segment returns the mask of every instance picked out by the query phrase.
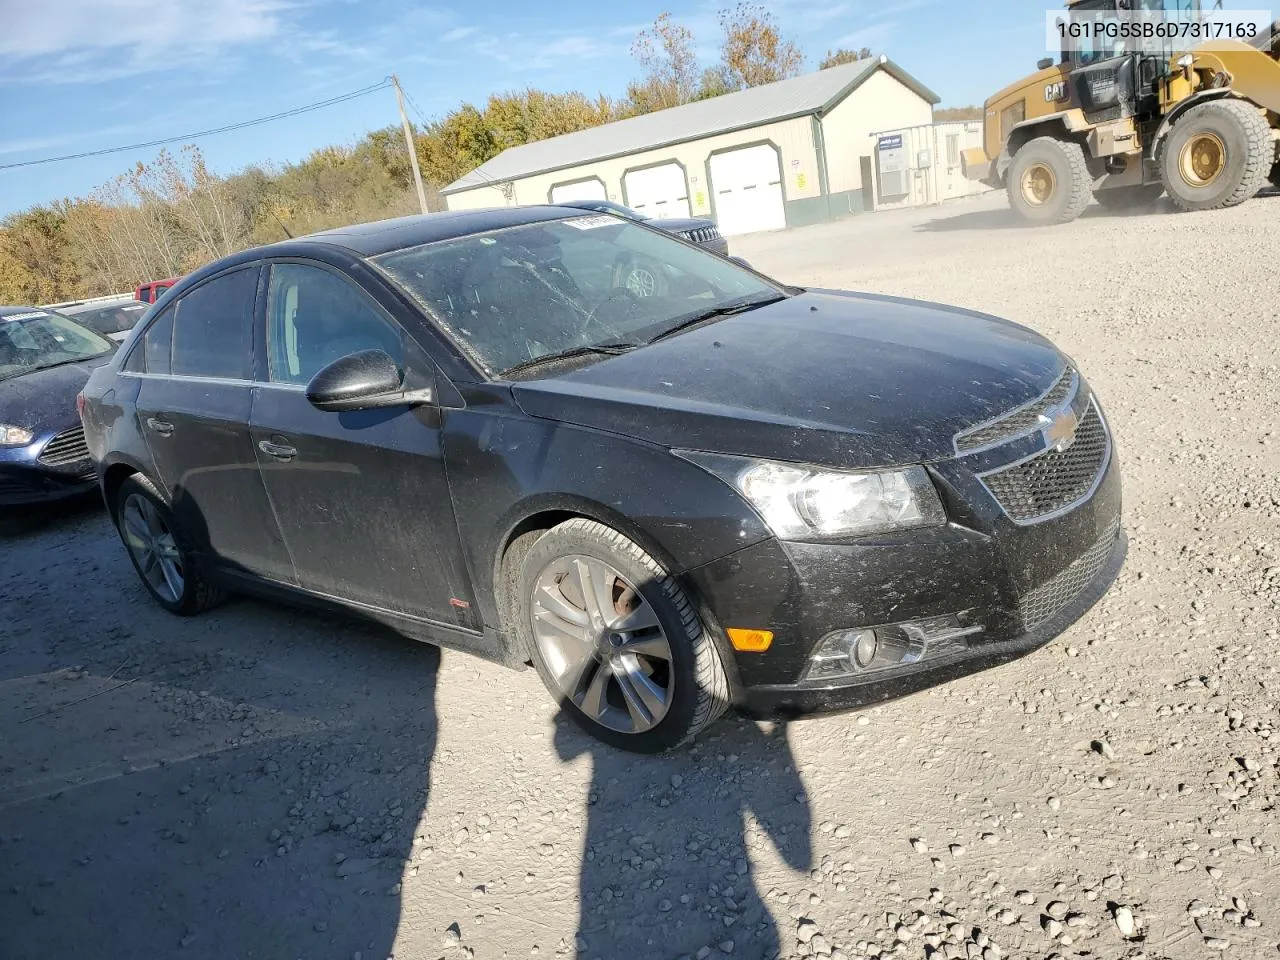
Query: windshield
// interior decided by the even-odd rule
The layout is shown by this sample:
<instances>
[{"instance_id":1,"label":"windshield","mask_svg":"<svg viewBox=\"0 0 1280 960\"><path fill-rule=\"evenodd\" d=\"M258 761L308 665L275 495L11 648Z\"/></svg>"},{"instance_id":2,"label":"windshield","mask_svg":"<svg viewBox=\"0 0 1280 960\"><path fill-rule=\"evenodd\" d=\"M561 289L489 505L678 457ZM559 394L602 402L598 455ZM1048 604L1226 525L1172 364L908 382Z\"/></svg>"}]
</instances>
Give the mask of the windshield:
<instances>
[{"instance_id":1,"label":"windshield","mask_svg":"<svg viewBox=\"0 0 1280 960\"><path fill-rule=\"evenodd\" d=\"M66 317L44 311L31 312L0 316L0 380L6 379L60 364L84 360L111 352L114 348L111 342Z\"/></svg>"},{"instance_id":2,"label":"windshield","mask_svg":"<svg viewBox=\"0 0 1280 960\"><path fill-rule=\"evenodd\" d=\"M1160 38L1158 30L1131 29L1147 20L1154 24L1167 20L1178 23L1194 21L1199 17L1200 0L1135 0L1117 5L1116 0L1087 0L1071 7L1069 17L1078 30L1072 36L1072 58L1077 64L1086 65L1123 56L1129 53L1169 55L1175 47L1171 40Z\"/></svg>"},{"instance_id":3,"label":"windshield","mask_svg":"<svg viewBox=\"0 0 1280 960\"><path fill-rule=\"evenodd\" d=\"M388 253L373 261L428 309L454 339L490 374L568 351L642 344L697 317L720 309L783 297L783 291L727 260L652 229L608 215L591 215L509 228Z\"/></svg>"},{"instance_id":4,"label":"windshield","mask_svg":"<svg viewBox=\"0 0 1280 960\"><path fill-rule=\"evenodd\" d=\"M119 303L66 311L77 322L103 335L126 332L134 326L148 307L146 303L135 301L126 301Z\"/></svg>"}]
</instances>

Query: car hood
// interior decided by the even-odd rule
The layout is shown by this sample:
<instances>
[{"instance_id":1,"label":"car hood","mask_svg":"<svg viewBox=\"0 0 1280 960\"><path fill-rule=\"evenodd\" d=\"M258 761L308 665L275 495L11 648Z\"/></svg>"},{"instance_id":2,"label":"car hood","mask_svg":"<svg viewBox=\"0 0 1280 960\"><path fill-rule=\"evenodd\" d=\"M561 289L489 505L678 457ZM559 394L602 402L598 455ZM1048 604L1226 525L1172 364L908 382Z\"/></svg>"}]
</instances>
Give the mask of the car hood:
<instances>
[{"instance_id":1,"label":"car hood","mask_svg":"<svg viewBox=\"0 0 1280 960\"><path fill-rule=\"evenodd\" d=\"M37 433L49 429L61 429L78 423L76 396L84 387L91 372L109 361L111 353L80 362L47 368L0 381L0 423L24 427Z\"/></svg>"},{"instance_id":2,"label":"car hood","mask_svg":"<svg viewBox=\"0 0 1280 960\"><path fill-rule=\"evenodd\" d=\"M657 343L543 380L514 383L515 401L531 415L608 431L663 445L842 467L862 468L934 461L953 455L953 435L1032 400L1051 386L1066 362L1050 342L1025 327L984 314L912 300L832 291L810 291L693 329Z\"/></svg>"},{"instance_id":3,"label":"car hood","mask_svg":"<svg viewBox=\"0 0 1280 960\"><path fill-rule=\"evenodd\" d=\"M667 232L680 233L691 231L697 229L704 229L717 226L714 221L703 218L655 218L644 222L650 225Z\"/></svg>"}]
</instances>

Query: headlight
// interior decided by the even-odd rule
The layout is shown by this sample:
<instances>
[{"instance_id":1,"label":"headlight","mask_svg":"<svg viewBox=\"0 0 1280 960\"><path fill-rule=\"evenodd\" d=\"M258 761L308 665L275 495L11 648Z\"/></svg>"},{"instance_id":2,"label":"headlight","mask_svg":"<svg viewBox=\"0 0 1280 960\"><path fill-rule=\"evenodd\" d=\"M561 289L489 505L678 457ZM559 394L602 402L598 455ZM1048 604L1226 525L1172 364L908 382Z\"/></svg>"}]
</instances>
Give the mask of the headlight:
<instances>
[{"instance_id":1,"label":"headlight","mask_svg":"<svg viewBox=\"0 0 1280 960\"><path fill-rule=\"evenodd\" d=\"M29 445L34 439L34 435L31 430L17 426L0 424L0 446L14 447Z\"/></svg>"},{"instance_id":2,"label":"headlight","mask_svg":"<svg viewBox=\"0 0 1280 960\"><path fill-rule=\"evenodd\" d=\"M923 467L915 466L894 470L870 472L848 472L788 463L690 451L673 451L676 455L698 465L730 484L755 508L777 537L784 539L804 539L856 536L944 524L947 519L936 491Z\"/></svg>"}]
</instances>

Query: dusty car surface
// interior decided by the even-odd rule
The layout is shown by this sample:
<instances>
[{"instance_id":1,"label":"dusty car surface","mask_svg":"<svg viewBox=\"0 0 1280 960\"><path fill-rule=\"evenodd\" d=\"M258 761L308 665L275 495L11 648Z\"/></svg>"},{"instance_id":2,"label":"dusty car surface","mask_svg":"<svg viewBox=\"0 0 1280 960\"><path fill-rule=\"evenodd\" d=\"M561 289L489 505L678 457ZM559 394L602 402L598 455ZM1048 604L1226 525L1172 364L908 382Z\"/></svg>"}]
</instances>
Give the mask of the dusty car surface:
<instances>
[{"instance_id":1,"label":"dusty car surface","mask_svg":"<svg viewBox=\"0 0 1280 960\"><path fill-rule=\"evenodd\" d=\"M128 333L142 317L149 305L138 301L132 295L114 296L51 305L50 309L69 317L77 322L118 343L126 339Z\"/></svg>"},{"instance_id":2,"label":"dusty car surface","mask_svg":"<svg viewBox=\"0 0 1280 960\"><path fill-rule=\"evenodd\" d=\"M91 370L105 363L115 348L109 340L67 318L38 307L0 306L0 512L10 515L39 503L54 501L93 490L98 477L90 459L77 411L77 395L86 383Z\"/></svg>"},{"instance_id":3,"label":"dusty car surface","mask_svg":"<svg viewBox=\"0 0 1280 960\"><path fill-rule=\"evenodd\" d=\"M531 662L568 715L604 741L639 752L666 749L695 734L731 706L780 716L853 707L903 694L1028 653L1061 632L1104 593L1124 560L1119 470L1100 402L1073 363L1032 330L983 314L889 297L789 287L645 226L618 217L547 207L434 214L346 228L235 254L183 279L84 389L84 424L110 511L147 590L169 611L193 615L235 589L333 604L422 638L516 666ZM659 264L668 282L659 294L636 296L617 267L639 256Z\"/></svg>"},{"instance_id":4,"label":"dusty car surface","mask_svg":"<svg viewBox=\"0 0 1280 960\"><path fill-rule=\"evenodd\" d=\"M605 200L562 201L556 205L604 213L611 213L621 217L643 223L676 235L723 256L728 256L729 249L727 240L722 236L715 221L704 217L674 218L654 218L613 201Z\"/></svg>"}]
</instances>

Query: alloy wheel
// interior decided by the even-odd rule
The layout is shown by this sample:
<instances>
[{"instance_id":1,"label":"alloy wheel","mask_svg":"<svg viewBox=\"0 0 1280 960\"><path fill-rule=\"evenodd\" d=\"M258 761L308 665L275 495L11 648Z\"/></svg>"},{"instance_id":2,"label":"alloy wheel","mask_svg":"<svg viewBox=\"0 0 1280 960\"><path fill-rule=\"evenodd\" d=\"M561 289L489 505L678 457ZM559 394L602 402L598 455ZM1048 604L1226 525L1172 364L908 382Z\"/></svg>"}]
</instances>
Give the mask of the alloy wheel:
<instances>
[{"instance_id":1,"label":"alloy wheel","mask_svg":"<svg viewBox=\"0 0 1280 960\"><path fill-rule=\"evenodd\" d=\"M636 266L628 273L625 282L625 287L638 297L650 297L656 295L658 284L657 277L649 268L642 266Z\"/></svg>"},{"instance_id":2,"label":"alloy wheel","mask_svg":"<svg viewBox=\"0 0 1280 960\"><path fill-rule=\"evenodd\" d=\"M533 634L542 658L561 693L590 719L613 731L636 734L652 729L666 717L674 692L671 645L654 609L631 582L611 565L594 557L571 555L556 559L545 567L535 580L530 606Z\"/></svg>"},{"instance_id":3,"label":"alloy wheel","mask_svg":"<svg viewBox=\"0 0 1280 960\"><path fill-rule=\"evenodd\" d=\"M173 532L150 499L136 493L128 496L121 512L121 529L124 540L143 578L160 597L170 603L179 604L185 590L182 557Z\"/></svg>"}]
</instances>

